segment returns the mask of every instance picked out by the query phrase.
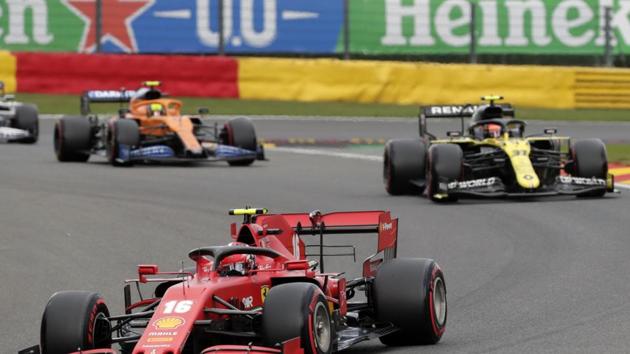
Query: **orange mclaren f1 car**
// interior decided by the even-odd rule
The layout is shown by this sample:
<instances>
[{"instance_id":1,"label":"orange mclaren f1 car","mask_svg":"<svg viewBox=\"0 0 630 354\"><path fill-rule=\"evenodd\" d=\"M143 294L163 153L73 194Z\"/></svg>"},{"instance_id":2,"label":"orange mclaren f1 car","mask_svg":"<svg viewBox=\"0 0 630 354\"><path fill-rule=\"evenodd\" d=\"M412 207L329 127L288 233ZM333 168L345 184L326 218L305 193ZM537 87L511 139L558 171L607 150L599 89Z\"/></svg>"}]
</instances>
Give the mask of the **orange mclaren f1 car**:
<instances>
[{"instance_id":1,"label":"orange mclaren f1 car","mask_svg":"<svg viewBox=\"0 0 630 354\"><path fill-rule=\"evenodd\" d=\"M254 127L248 118L237 118L230 120L220 129L216 123L209 125L203 122L202 115L207 113L207 109L199 109L199 116L181 115L182 102L166 96L159 88L160 82L145 82L143 87L136 91L131 90L109 91L87 91L81 98L81 116L67 116L60 119L56 124L54 132L54 146L56 155L59 161L86 162L91 155L105 155L110 163L117 166L128 165L141 161L227 161L230 165L245 166L252 164L256 160L264 160L264 151L262 145L258 144ZM129 103L128 108L121 108L116 116L103 120L91 112L90 103Z\"/></svg>"}]
</instances>

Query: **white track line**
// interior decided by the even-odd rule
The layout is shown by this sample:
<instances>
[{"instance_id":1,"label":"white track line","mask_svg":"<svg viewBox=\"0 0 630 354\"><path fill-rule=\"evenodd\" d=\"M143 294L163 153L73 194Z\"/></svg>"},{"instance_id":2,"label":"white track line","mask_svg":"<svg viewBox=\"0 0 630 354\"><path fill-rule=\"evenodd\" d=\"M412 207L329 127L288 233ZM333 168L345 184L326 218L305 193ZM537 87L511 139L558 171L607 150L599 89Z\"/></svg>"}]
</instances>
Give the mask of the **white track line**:
<instances>
[{"instance_id":1,"label":"white track line","mask_svg":"<svg viewBox=\"0 0 630 354\"><path fill-rule=\"evenodd\" d=\"M275 151L286 152L298 154L319 156L332 157L336 157L350 159L370 161L378 162L382 162L383 158L380 156L367 155L361 154L340 152L336 151L328 151L313 149L297 148L275 147L269 150Z\"/></svg>"}]
</instances>

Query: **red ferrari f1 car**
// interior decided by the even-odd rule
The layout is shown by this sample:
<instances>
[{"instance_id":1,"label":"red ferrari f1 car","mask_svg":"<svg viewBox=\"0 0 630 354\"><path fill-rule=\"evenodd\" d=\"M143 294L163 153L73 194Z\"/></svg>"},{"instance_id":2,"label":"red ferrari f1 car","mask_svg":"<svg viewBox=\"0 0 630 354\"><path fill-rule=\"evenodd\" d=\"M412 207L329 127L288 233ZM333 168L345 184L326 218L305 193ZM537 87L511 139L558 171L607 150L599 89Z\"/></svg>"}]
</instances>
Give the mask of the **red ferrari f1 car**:
<instances>
[{"instance_id":1,"label":"red ferrari f1 car","mask_svg":"<svg viewBox=\"0 0 630 354\"><path fill-rule=\"evenodd\" d=\"M265 209L231 209L231 215L244 215L243 225L231 224L233 242L225 246L196 248L189 252L189 256L195 263L195 268L173 272L160 272L157 265L138 265L138 279L127 280L124 290L125 309L123 314L112 316L101 296L93 292L64 291L54 294L46 306L42 321L40 345L27 349L23 353L65 354L70 353L117 353L111 346L118 344L122 353L144 354L215 353L244 353L325 354L343 350L359 342L375 338L387 345L435 344L439 341L445 330L447 315L446 289L443 273L435 260L416 258L396 258L398 221L384 211L337 212L326 214L318 212L269 215ZM354 255L354 246L325 245L324 240L331 234L378 234L376 253L364 260L361 278L345 279L343 272L324 272L324 258L330 255ZM151 296L143 296L140 285L148 283L156 285ZM132 301L131 286L138 288L139 299ZM305 245L305 237L314 237L314 244ZM344 250L330 247L349 247ZM313 255L306 251L315 248Z\"/></svg>"}]
</instances>

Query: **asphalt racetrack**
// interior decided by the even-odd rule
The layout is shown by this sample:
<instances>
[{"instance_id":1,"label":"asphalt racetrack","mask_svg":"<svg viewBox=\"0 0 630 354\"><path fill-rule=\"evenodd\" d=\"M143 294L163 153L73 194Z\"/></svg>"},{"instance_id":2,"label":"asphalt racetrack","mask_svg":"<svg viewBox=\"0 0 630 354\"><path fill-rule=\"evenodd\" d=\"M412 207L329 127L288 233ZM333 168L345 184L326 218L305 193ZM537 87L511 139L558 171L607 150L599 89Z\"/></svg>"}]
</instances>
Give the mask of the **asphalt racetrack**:
<instances>
[{"instance_id":1,"label":"asphalt racetrack","mask_svg":"<svg viewBox=\"0 0 630 354\"><path fill-rule=\"evenodd\" d=\"M269 162L256 162L251 168L233 168L224 163L191 165L157 165L114 168L98 157L85 164L56 162L52 146L52 120L42 122L41 141L36 145L0 145L0 353L12 353L38 342L41 315L48 298L55 291L73 289L101 291L112 312L121 313L123 279L135 277L137 263L157 263L162 270L178 270L191 248L229 242L229 223L240 219L226 215L229 208L251 205L279 212L322 210L389 209L400 219L399 257L434 257L445 271L449 305L447 330L441 342L436 346L388 348L375 341L363 343L347 352L365 353L622 353L630 347L630 191L597 199L578 199L571 197L517 201L470 200L448 205L437 205L418 197L388 197L381 182L381 148L286 148L268 149ZM418 124L402 120L346 123L333 120L288 121L263 119L255 121L260 138L283 138L294 136L343 139L370 134L374 137L414 136ZM353 277L359 273L361 260L377 246L370 236L330 237L330 244L357 244L358 263L343 257L328 260L325 271L345 271ZM560 132L610 139L627 139L629 126L622 123L578 124Z\"/></svg>"}]
</instances>

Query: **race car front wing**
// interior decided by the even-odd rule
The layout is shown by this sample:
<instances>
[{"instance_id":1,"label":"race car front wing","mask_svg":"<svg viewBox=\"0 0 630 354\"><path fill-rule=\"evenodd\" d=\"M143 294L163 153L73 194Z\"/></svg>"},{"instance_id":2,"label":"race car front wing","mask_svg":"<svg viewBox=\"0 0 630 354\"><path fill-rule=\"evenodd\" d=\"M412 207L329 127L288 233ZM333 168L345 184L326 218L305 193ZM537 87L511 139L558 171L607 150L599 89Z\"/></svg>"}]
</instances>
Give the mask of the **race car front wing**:
<instances>
[{"instance_id":1,"label":"race car front wing","mask_svg":"<svg viewBox=\"0 0 630 354\"><path fill-rule=\"evenodd\" d=\"M267 347L248 345L218 345L207 348L202 351L201 354L305 354L304 350L301 346L301 341L299 337L286 341L274 347ZM110 348L99 349L83 350L67 354L118 354L120 353ZM19 351L18 354L41 354L40 346L36 345ZM152 350L156 353L162 353L162 351Z\"/></svg>"},{"instance_id":2,"label":"race car front wing","mask_svg":"<svg viewBox=\"0 0 630 354\"><path fill-rule=\"evenodd\" d=\"M179 155L169 145L156 145L144 147L134 148L127 145L120 145L120 153L119 158L121 162L136 161L203 161L207 162L247 160L252 159L265 160L263 147L259 145L256 151L249 150L233 146L213 143L212 145L204 144L204 154L183 156Z\"/></svg>"},{"instance_id":3,"label":"race car front wing","mask_svg":"<svg viewBox=\"0 0 630 354\"><path fill-rule=\"evenodd\" d=\"M587 195L597 191L616 192L614 185L614 176L609 173L606 179L596 178L587 178L561 175L556 177L554 183L535 189L529 190L523 189L509 190L499 177L493 177L471 180L462 181L440 182L438 192L433 196L438 199L444 199L449 196L501 198L499 197L515 198L566 195Z\"/></svg>"},{"instance_id":4,"label":"race car front wing","mask_svg":"<svg viewBox=\"0 0 630 354\"><path fill-rule=\"evenodd\" d=\"M23 140L31 137L31 133L25 130L18 129L10 127L0 127L0 142L13 142Z\"/></svg>"}]
</instances>

